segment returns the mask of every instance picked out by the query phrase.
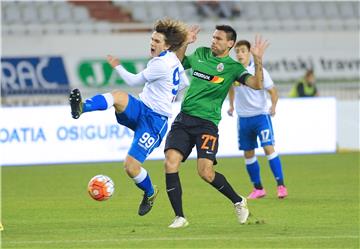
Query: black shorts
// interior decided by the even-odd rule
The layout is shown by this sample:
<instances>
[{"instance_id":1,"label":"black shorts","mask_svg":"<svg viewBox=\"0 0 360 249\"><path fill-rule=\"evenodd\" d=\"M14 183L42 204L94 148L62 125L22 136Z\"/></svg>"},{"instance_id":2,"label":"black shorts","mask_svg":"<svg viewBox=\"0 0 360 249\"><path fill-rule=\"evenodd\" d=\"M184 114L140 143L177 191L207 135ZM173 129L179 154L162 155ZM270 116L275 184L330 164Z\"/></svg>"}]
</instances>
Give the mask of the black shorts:
<instances>
[{"instance_id":1,"label":"black shorts","mask_svg":"<svg viewBox=\"0 0 360 249\"><path fill-rule=\"evenodd\" d=\"M183 163L190 154L195 144L196 145L197 151L197 158L206 158L212 160L215 166L217 164L216 157L218 149L218 128L215 124L210 121L200 118L196 117L180 112L175 119L167 136L164 152L165 152L169 149L174 149L180 152L183 156Z\"/></svg>"}]
</instances>

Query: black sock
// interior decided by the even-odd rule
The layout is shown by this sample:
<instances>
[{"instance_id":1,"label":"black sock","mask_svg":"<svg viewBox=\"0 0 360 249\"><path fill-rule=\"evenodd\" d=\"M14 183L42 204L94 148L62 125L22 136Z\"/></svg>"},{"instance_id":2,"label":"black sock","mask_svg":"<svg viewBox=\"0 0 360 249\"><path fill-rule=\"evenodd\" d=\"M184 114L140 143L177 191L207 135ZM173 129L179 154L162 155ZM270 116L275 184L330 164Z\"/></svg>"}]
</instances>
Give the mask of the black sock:
<instances>
[{"instance_id":1,"label":"black sock","mask_svg":"<svg viewBox=\"0 0 360 249\"><path fill-rule=\"evenodd\" d=\"M179 216L184 217L182 206L182 190L179 176L177 171L177 173L174 173L166 174L166 189L168 197L171 203L171 204L176 216Z\"/></svg>"},{"instance_id":2,"label":"black sock","mask_svg":"<svg viewBox=\"0 0 360 249\"><path fill-rule=\"evenodd\" d=\"M217 172L215 172L215 177L213 181L210 184L214 187L220 192L233 202L234 204L242 201L242 198L236 193L223 175Z\"/></svg>"},{"instance_id":3,"label":"black sock","mask_svg":"<svg viewBox=\"0 0 360 249\"><path fill-rule=\"evenodd\" d=\"M278 186L283 185L284 185L284 181L282 180L277 180L277 184Z\"/></svg>"},{"instance_id":4,"label":"black sock","mask_svg":"<svg viewBox=\"0 0 360 249\"><path fill-rule=\"evenodd\" d=\"M263 188L262 184L260 183L255 183L254 186L256 189L262 190Z\"/></svg>"}]
</instances>

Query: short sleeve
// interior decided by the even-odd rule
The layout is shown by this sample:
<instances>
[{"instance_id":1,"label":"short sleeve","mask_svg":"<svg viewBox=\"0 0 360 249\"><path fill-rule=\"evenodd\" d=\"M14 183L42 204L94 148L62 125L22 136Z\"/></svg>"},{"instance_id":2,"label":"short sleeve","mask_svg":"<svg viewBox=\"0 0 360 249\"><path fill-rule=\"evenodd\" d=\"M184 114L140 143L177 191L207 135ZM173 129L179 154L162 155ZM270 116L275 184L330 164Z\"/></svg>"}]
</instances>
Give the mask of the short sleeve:
<instances>
[{"instance_id":1,"label":"short sleeve","mask_svg":"<svg viewBox=\"0 0 360 249\"><path fill-rule=\"evenodd\" d=\"M274 84L273 81L270 76L268 72L265 68L263 68L264 84L264 88L268 90L272 88Z\"/></svg>"},{"instance_id":2,"label":"short sleeve","mask_svg":"<svg viewBox=\"0 0 360 249\"><path fill-rule=\"evenodd\" d=\"M197 48L193 53L187 56L186 55L182 61L182 64L185 70L189 69L190 67L191 69L191 61L196 57L198 52L199 52L201 48Z\"/></svg>"},{"instance_id":3,"label":"short sleeve","mask_svg":"<svg viewBox=\"0 0 360 249\"><path fill-rule=\"evenodd\" d=\"M185 56L182 62L182 64L184 68L184 69L188 69L191 68L190 60L188 56Z\"/></svg>"}]
</instances>

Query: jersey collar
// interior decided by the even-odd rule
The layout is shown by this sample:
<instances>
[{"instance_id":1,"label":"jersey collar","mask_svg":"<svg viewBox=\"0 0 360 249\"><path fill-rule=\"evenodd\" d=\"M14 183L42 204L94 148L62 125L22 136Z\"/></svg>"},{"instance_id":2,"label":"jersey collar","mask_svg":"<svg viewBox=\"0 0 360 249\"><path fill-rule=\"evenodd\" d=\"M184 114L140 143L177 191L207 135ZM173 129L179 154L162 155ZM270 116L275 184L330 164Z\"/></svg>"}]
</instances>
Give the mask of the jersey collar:
<instances>
[{"instance_id":1,"label":"jersey collar","mask_svg":"<svg viewBox=\"0 0 360 249\"><path fill-rule=\"evenodd\" d=\"M161 52L158 57L160 57L166 55L166 54L168 51L169 50L165 50Z\"/></svg>"}]
</instances>

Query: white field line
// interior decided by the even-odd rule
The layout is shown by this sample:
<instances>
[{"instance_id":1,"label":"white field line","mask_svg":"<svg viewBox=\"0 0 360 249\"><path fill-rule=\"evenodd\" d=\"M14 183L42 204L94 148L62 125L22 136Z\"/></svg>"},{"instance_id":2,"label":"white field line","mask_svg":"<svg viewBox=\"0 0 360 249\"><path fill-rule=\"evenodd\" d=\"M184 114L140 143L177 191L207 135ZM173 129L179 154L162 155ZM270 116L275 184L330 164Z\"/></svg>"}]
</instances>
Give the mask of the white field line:
<instances>
[{"instance_id":1,"label":"white field line","mask_svg":"<svg viewBox=\"0 0 360 249\"><path fill-rule=\"evenodd\" d=\"M101 239L74 240L35 240L13 241L7 241L2 243L7 245L16 244L67 244L100 243L118 243L123 242L156 241L186 241L190 240L195 241L204 241L208 240L210 241L217 240L238 241L245 240L249 240L249 238L242 237L212 236L203 236L199 237L181 237L183 238L175 237L164 237L142 238L131 238L105 239ZM251 240L262 240L260 241L269 240L305 240L323 240L346 239L359 239L359 236L353 235L346 236L272 236L257 238L251 238Z\"/></svg>"}]
</instances>

